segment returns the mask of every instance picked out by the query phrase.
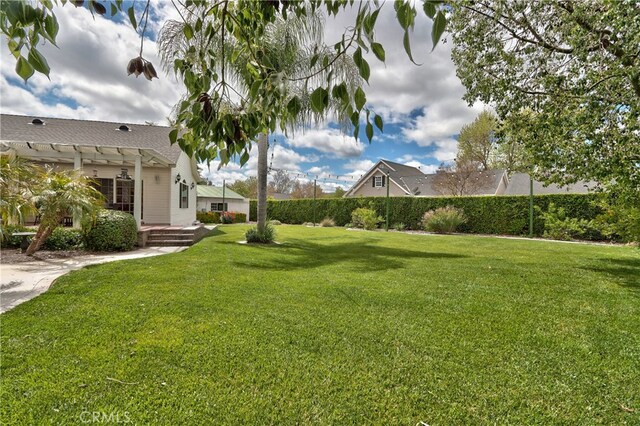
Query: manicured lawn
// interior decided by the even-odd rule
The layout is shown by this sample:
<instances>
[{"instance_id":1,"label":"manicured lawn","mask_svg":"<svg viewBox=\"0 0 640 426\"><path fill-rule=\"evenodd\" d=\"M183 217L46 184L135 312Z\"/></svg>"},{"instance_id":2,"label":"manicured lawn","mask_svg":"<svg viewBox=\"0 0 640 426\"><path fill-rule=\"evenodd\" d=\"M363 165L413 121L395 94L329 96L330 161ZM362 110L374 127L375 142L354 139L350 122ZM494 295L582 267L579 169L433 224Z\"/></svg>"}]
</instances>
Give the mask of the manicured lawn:
<instances>
[{"instance_id":1,"label":"manicured lawn","mask_svg":"<svg viewBox=\"0 0 640 426\"><path fill-rule=\"evenodd\" d=\"M101 412L140 424L415 424L422 421L430 425L478 424L640 424L640 255L638 249L474 237L445 237L278 226L280 246L237 245L247 227L231 225L183 253L85 268L58 280L49 292L1 316L1 424L80 423L82 412Z\"/></svg>"}]
</instances>

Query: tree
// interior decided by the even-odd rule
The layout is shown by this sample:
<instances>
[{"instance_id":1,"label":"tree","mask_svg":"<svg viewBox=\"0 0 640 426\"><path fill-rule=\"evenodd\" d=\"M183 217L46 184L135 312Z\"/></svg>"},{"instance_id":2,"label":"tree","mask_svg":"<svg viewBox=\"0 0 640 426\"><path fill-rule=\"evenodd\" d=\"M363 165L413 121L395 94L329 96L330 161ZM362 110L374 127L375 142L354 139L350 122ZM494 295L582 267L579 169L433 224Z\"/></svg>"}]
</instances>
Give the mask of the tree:
<instances>
[{"instance_id":1,"label":"tree","mask_svg":"<svg viewBox=\"0 0 640 426\"><path fill-rule=\"evenodd\" d=\"M453 165L449 165L441 164L436 173L432 185L434 189L442 195L449 196L456 196L477 195L479 191L485 188L492 183L490 175L486 172L479 169L477 164L470 162L457 162Z\"/></svg>"},{"instance_id":2,"label":"tree","mask_svg":"<svg viewBox=\"0 0 640 426\"><path fill-rule=\"evenodd\" d=\"M364 83L369 81L370 67L363 55L363 51L372 51L377 59L384 62L385 56L384 46L375 40L374 31L381 5L377 2L359 2L355 7L352 0L319 0L310 2L229 0L210 2L195 0L182 3L176 7L182 20L181 27L186 54L173 60L173 66L186 88L186 95L176 108L175 127L170 134L171 143L177 143L189 155L206 162L218 157L223 165L237 154L242 165L249 159L250 144L266 131L274 132L279 124L283 131L288 123L300 120L303 99L287 90L291 82L301 85L312 80L317 83L308 101L311 112L321 115L330 109L331 104L339 104L341 115L349 118L357 139L362 119L367 138L372 141L375 126L382 132L383 119L367 107L363 83L358 85L358 90L350 91L336 75L336 69L345 57L352 58ZM355 11L353 22L333 46L310 50L311 60L298 69L299 73L291 75L273 66L261 44L278 19L285 20L290 16L305 19L321 11L332 17L353 7ZM16 59L16 73L26 81L37 71L48 76L50 69L46 59L38 50L39 43L55 43L59 27L54 11L57 0L39 0L32 2L0 2L0 30L7 39L9 50ZM72 1L76 7L85 6L94 13L116 15L125 12L135 30L140 23L141 42L140 51L127 65L128 74L143 75L151 81L156 75L153 65L143 57L144 37L150 12L150 0L146 4L141 15L136 16L136 9L121 0L99 1ZM404 31L403 45L411 61L410 35L418 12L413 4L405 0L393 3L398 23ZM435 47L444 31L447 21L443 0L424 0L423 11L434 23L431 36ZM232 88L233 79L226 73L228 66L239 62L245 63L248 78L244 83L249 90L241 95ZM228 107L240 96L240 104L233 108Z\"/></svg>"},{"instance_id":3,"label":"tree","mask_svg":"<svg viewBox=\"0 0 640 426\"><path fill-rule=\"evenodd\" d=\"M25 253L29 256L36 252L60 223L65 216L81 217L93 214L104 205L104 198L100 192L93 187L91 179L85 176L78 170L55 171L50 168L46 168L39 181L33 200L40 216L40 224L36 233Z\"/></svg>"},{"instance_id":4,"label":"tree","mask_svg":"<svg viewBox=\"0 0 640 426\"><path fill-rule=\"evenodd\" d=\"M477 118L471 123L463 126L460 132L458 140L458 154L457 158L464 163L475 163L479 165L480 170L488 170L495 167L495 158L497 143L496 132L498 125L498 119L492 112L485 110L479 114Z\"/></svg>"},{"instance_id":5,"label":"tree","mask_svg":"<svg viewBox=\"0 0 640 426\"><path fill-rule=\"evenodd\" d=\"M453 33L454 46L452 55L458 74L467 91L465 98L471 103L478 100L494 104L500 117L507 119L526 110L535 112L520 127L530 135L521 139L541 179L561 184L582 180L595 180L606 185L613 183L637 194L640 187L640 146L638 142L640 107L640 9L634 1L601 1L545 0L534 2L518 0L493 2L453 1L449 30Z\"/></svg>"},{"instance_id":6,"label":"tree","mask_svg":"<svg viewBox=\"0 0 640 426\"><path fill-rule=\"evenodd\" d=\"M265 64L280 75L280 81L274 91L279 93L287 104L294 106L296 113L274 118L282 129L293 131L297 127L313 121L320 122L331 109L344 124L348 119L340 103L331 101L325 110L314 108L318 101L317 94L323 83L339 81L338 87L348 95L357 92L365 97L359 86L361 82L355 62L346 56L334 57L322 42L322 17L316 12L310 11L303 16L279 17L265 27L261 38L254 38L255 48L261 53L257 56L251 52L238 52L235 57L224 56L225 51L234 49L234 40L204 40L187 36L190 22L168 21L161 31L158 40L163 64L179 74L183 71L175 66L181 61L192 56L193 52L205 51L207 56L220 65L220 69L213 69L224 77L225 73L231 83L226 84L241 100L239 104L227 100L221 107L233 110L245 109L243 101L254 89L256 77L251 67ZM258 232L263 234L266 224L267 210L267 182L268 126L257 136L258 154L258 168L257 179L258 185L257 222ZM328 68L320 66L312 77L306 77L310 70L314 70L317 52L326 52L325 57L334 64L331 70L327 75ZM212 100L208 94L200 94L206 112L212 109ZM242 144L243 132L239 131L234 137L233 144ZM240 157L241 163L245 156L246 152ZM223 149L220 154L228 155ZM201 63L197 69L204 69ZM256 112L260 106L254 106ZM357 101L362 100L359 94Z\"/></svg>"},{"instance_id":7,"label":"tree","mask_svg":"<svg viewBox=\"0 0 640 426\"><path fill-rule=\"evenodd\" d=\"M268 185L268 193L289 193L292 189L294 184L294 180L288 175L286 171L281 170L277 170L272 174L271 181Z\"/></svg>"},{"instance_id":8,"label":"tree","mask_svg":"<svg viewBox=\"0 0 640 426\"><path fill-rule=\"evenodd\" d=\"M257 177L249 177L244 180L236 180L231 184L226 186L230 189L241 195L246 198L255 199L257 198Z\"/></svg>"},{"instance_id":9,"label":"tree","mask_svg":"<svg viewBox=\"0 0 640 426\"><path fill-rule=\"evenodd\" d=\"M302 182L296 179L291 192L291 198L296 199L310 198L314 198L314 186L315 188L315 198L321 198L324 194L324 193L321 187L313 182L312 181Z\"/></svg>"},{"instance_id":10,"label":"tree","mask_svg":"<svg viewBox=\"0 0 640 426\"><path fill-rule=\"evenodd\" d=\"M32 164L10 152L9 153L0 155L0 226L0 239L5 236L5 226L11 224L22 224L28 215L35 212L35 207L33 203L33 186L37 181L40 174L38 169Z\"/></svg>"},{"instance_id":11,"label":"tree","mask_svg":"<svg viewBox=\"0 0 640 426\"><path fill-rule=\"evenodd\" d=\"M346 190L340 187L336 187L334 192L325 194L325 197L330 198L342 198L346 192Z\"/></svg>"}]
</instances>

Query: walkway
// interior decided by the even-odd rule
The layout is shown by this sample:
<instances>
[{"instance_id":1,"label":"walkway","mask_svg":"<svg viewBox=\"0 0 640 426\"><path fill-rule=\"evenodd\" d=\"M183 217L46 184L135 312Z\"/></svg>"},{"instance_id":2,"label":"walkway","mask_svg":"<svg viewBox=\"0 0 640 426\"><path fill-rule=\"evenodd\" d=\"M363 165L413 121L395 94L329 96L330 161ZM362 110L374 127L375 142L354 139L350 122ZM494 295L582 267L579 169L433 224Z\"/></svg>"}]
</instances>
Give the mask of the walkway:
<instances>
[{"instance_id":1,"label":"walkway","mask_svg":"<svg viewBox=\"0 0 640 426\"><path fill-rule=\"evenodd\" d=\"M88 265L104 263L120 260L140 258L154 256L182 251L188 247L149 247L129 252L95 255L86 255L69 258L38 260L13 264L0 264L0 313L3 313L26 301L31 299L48 290L52 282L61 275Z\"/></svg>"}]
</instances>

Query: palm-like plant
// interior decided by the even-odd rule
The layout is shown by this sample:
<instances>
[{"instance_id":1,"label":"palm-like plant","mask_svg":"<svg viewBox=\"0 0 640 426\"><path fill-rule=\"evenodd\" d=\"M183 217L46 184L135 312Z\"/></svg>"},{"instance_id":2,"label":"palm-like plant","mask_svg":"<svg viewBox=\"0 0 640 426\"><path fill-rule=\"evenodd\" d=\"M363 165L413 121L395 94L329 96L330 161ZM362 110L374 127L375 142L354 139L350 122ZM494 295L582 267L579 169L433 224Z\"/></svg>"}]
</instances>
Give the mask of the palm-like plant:
<instances>
[{"instance_id":1,"label":"palm-like plant","mask_svg":"<svg viewBox=\"0 0 640 426\"><path fill-rule=\"evenodd\" d=\"M93 214L104 205L104 198L100 192L93 187L91 179L83 175L80 170L55 171L50 168L46 168L41 178L33 200L40 216L40 225L25 254L31 255L36 252L59 224L65 216L80 217Z\"/></svg>"},{"instance_id":2,"label":"palm-like plant","mask_svg":"<svg viewBox=\"0 0 640 426\"><path fill-rule=\"evenodd\" d=\"M299 16L291 15L286 19L280 16L273 23L268 25L262 37L255 41L255 51L249 51L233 45L235 38L209 37L201 33L188 39L185 35L185 22L168 21L159 34L158 43L161 59L165 69L172 69L175 59L212 55L226 89L234 92L238 100L237 105L226 105L221 108L251 109L270 108L269 99L264 99L265 105L247 105L244 98L251 90L256 81L254 73L256 69L269 69L270 89L291 102L282 102L289 107L283 113L279 123L281 128L293 132L298 128L323 121L328 113L346 129L350 124L350 116L335 103L330 104L324 115L313 111L312 104L312 94L316 88L327 82L337 85L344 83L341 87L352 96L362 81L353 59L347 55L332 57L332 50L322 43L323 19L317 12ZM258 230L261 234L265 230L267 211L268 139L268 124L264 123L264 130L257 140L258 152L258 203L257 214ZM319 56L332 63L330 68L316 61ZM210 63L205 60L193 60L189 63ZM261 62L258 67L252 66L257 61ZM182 16L197 16L186 13ZM224 54L235 51L234 55Z\"/></svg>"},{"instance_id":3,"label":"palm-like plant","mask_svg":"<svg viewBox=\"0 0 640 426\"><path fill-rule=\"evenodd\" d=\"M10 151L0 155L0 213L1 217L0 226L0 238L5 237L5 226L12 224L23 224L24 218L35 212L35 207L32 200L32 188L39 175L39 169L31 163L27 162Z\"/></svg>"}]
</instances>

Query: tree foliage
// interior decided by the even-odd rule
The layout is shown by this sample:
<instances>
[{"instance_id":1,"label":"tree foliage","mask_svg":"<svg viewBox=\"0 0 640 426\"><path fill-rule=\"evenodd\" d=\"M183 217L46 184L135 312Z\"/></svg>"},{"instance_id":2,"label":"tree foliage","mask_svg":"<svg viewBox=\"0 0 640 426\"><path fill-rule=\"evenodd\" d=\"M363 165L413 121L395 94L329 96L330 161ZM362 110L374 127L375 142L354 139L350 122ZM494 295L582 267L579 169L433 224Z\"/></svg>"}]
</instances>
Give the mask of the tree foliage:
<instances>
[{"instance_id":1,"label":"tree foliage","mask_svg":"<svg viewBox=\"0 0 640 426\"><path fill-rule=\"evenodd\" d=\"M539 176L549 182L566 183L592 179L604 184L613 183L636 192L640 185L640 119L640 61L638 47L640 43L640 9L635 1L581 0L543 0L535 2L517 0L513 1L453 1L449 29L453 35L453 59L457 67L457 73L467 90L465 97L470 103L478 100L493 104L501 118L507 119L528 110L536 113L520 116L519 126L531 136L521 139L535 165Z\"/></svg>"},{"instance_id":2,"label":"tree foliage","mask_svg":"<svg viewBox=\"0 0 640 426\"><path fill-rule=\"evenodd\" d=\"M458 161L454 164L441 164L434 177L432 185L434 189L442 195L449 196L457 196L476 195L483 189L492 184L491 175L482 169L478 163L466 161Z\"/></svg>"},{"instance_id":3,"label":"tree foliage","mask_svg":"<svg viewBox=\"0 0 640 426\"><path fill-rule=\"evenodd\" d=\"M477 164L480 170L487 170L494 167L497 144L496 132L498 127L498 119L492 112L485 110L479 114L477 118L471 123L463 126L460 132L458 140L458 154L457 159L463 163L470 163Z\"/></svg>"},{"instance_id":4,"label":"tree foliage","mask_svg":"<svg viewBox=\"0 0 640 426\"><path fill-rule=\"evenodd\" d=\"M230 189L246 198L255 199L257 198L257 178L252 176L247 178L243 180L236 180L231 184L226 186Z\"/></svg>"}]
</instances>

